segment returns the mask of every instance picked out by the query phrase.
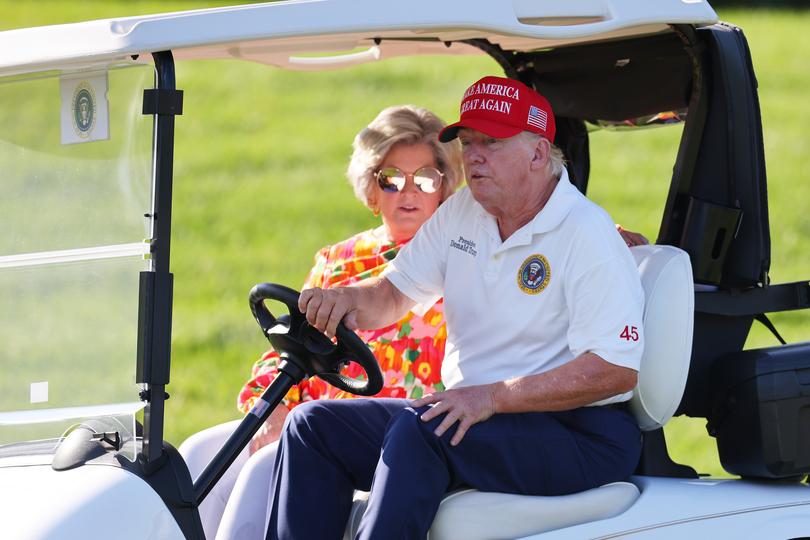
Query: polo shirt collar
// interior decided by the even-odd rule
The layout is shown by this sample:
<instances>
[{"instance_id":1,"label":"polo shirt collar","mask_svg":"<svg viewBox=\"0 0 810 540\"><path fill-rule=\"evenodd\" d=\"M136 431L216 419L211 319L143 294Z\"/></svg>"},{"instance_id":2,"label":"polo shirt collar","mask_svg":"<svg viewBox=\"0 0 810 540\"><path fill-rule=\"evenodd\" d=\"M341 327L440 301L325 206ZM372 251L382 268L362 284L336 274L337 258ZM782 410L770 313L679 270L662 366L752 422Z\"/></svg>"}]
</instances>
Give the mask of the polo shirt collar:
<instances>
[{"instance_id":1,"label":"polo shirt collar","mask_svg":"<svg viewBox=\"0 0 810 540\"><path fill-rule=\"evenodd\" d=\"M559 226L566 217L581 195L577 188L570 183L567 171L564 167L559 181L547 203L533 219L510 236L496 251L507 249L512 247L531 243L533 235L549 232ZM495 240L500 241L496 219L479 206L481 213L488 222L490 236Z\"/></svg>"},{"instance_id":2,"label":"polo shirt collar","mask_svg":"<svg viewBox=\"0 0 810 540\"><path fill-rule=\"evenodd\" d=\"M529 228L532 234L537 234L549 232L559 226L568 214L580 196L580 192L571 184L565 166L557 185L547 203L529 224L524 228Z\"/></svg>"}]
</instances>

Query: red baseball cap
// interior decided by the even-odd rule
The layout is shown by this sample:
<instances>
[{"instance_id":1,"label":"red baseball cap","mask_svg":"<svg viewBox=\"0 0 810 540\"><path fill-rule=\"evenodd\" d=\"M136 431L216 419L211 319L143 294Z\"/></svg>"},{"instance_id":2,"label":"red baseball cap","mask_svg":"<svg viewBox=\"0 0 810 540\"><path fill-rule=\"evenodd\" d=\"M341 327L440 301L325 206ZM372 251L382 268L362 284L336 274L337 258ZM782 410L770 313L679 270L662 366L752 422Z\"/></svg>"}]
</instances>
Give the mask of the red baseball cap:
<instances>
[{"instance_id":1,"label":"red baseball cap","mask_svg":"<svg viewBox=\"0 0 810 540\"><path fill-rule=\"evenodd\" d=\"M517 80L502 77L486 76L473 84L465 91L460 108L460 121L443 128L438 137L441 142L447 142L456 138L459 129L463 127L474 129L492 137L507 138L524 131L538 133L553 143L556 129L554 114L547 99L534 90Z\"/></svg>"}]
</instances>

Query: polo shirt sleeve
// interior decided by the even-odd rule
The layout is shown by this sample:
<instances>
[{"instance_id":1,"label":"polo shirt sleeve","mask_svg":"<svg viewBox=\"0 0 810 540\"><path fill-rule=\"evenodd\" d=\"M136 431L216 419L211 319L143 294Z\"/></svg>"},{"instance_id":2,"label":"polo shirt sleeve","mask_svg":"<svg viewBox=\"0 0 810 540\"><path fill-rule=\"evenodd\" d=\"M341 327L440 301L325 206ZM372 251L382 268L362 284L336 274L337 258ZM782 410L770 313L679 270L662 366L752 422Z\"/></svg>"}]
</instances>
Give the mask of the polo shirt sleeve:
<instances>
[{"instance_id":1,"label":"polo shirt sleeve","mask_svg":"<svg viewBox=\"0 0 810 540\"><path fill-rule=\"evenodd\" d=\"M568 342L574 358L588 351L611 363L638 371L644 346L644 338L642 324L644 295L637 269L632 257L615 229L600 227L595 231L589 227L571 244L578 246L572 257L572 275L566 280L565 291L569 314Z\"/></svg>"},{"instance_id":2,"label":"polo shirt sleeve","mask_svg":"<svg viewBox=\"0 0 810 540\"><path fill-rule=\"evenodd\" d=\"M419 313L421 306L425 311L443 296L447 261L448 229L457 195L453 195L444 202L420 228L412 240L400 250L382 275L390 281L397 289L419 305L414 311Z\"/></svg>"}]
</instances>

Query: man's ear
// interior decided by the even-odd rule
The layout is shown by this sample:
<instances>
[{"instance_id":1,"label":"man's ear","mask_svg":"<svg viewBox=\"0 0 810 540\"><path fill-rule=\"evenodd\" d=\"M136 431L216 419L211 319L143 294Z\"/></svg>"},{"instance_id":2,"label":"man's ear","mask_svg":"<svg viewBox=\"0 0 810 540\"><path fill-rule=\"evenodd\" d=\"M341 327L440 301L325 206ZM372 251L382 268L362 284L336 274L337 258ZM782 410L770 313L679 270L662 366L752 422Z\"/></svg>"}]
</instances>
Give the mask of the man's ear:
<instances>
[{"instance_id":1,"label":"man's ear","mask_svg":"<svg viewBox=\"0 0 810 540\"><path fill-rule=\"evenodd\" d=\"M551 146L549 141L543 137L538 137L533 149L533 154L530 166L532 170L538 170L545 169L548 165L550 157L550 150Z\"/></svg>"}]
</instances>

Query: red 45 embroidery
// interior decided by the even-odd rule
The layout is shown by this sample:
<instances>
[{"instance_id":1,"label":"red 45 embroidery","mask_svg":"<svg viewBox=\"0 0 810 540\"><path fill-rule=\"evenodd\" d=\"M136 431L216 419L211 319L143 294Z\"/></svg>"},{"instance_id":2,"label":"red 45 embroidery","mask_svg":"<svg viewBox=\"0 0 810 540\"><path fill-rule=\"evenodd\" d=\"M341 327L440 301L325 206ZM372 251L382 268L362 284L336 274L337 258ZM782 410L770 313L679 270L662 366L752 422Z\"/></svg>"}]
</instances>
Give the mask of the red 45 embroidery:
<instances>
[{"instance_id":1,"label":"red 45 embroidery","mask_svg":"<svg viewBox=\"0 0 810 540\"><path fill-rule=\"evenodd\" d=\"M635 326L628 326L626 325L621 333L619 337L628 341L638 341L639 339L638 328Z\"/></svg>"}]
</instances>

